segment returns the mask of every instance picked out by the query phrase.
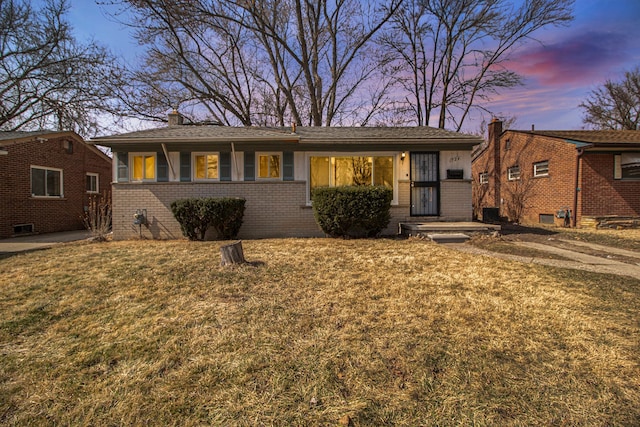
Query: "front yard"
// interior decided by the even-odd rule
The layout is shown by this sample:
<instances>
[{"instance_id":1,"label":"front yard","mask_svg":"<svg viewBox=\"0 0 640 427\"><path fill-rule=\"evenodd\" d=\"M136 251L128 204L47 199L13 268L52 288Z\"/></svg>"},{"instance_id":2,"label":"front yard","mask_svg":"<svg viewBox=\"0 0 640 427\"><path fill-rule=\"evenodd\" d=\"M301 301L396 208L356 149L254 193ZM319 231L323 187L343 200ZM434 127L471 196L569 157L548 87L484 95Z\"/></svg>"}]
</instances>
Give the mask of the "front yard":
<instances>
[{"instance_id":1,"label":"front yard","mask_svg":"<svg viewBox=\"0 0 640 427\"><path fill-rule=\"evenodd\" d=\"M422 240L381 239L373 240L286 239L243 241L246 265L220 268L219 242L145 241L70 244L0 260L0 425L239 425L407 425L638 425L640 421L640 281L617 277L530 265L465 254Z\"/></svg>"}]
</instances>

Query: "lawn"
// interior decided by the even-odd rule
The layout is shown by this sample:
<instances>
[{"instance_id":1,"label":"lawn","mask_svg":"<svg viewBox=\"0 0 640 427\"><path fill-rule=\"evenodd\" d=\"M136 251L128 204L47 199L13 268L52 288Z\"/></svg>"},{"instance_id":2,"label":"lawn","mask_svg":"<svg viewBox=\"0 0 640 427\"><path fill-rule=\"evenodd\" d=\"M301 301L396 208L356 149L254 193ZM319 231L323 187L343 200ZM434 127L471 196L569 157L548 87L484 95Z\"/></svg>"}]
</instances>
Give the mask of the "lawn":
<instances>
[{"instance_id":1,"label":"lawn","mask_svg":"<svg viewBox=\"0 0 640 427\"><path fill-rule=\"evenodd\" d=\"M640 421L640 281L611 276L523 264L461 253L423 240L382 239L372 240L285 239L243 241L247 265L220 267L219 242L143 241L67 244L0 260L0 425L148 425L300 426L539 425L639 425Z\"/></svg>"}]
</instances>

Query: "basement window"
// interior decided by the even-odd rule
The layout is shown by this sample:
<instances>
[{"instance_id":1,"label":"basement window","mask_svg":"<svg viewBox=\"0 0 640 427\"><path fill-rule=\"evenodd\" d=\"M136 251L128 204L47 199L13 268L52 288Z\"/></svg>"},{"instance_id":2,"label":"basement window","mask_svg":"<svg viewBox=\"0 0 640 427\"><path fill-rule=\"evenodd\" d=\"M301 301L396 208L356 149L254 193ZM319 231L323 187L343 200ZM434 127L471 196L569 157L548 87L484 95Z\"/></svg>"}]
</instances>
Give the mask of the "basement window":
<instances>
[{"instance_id":1,"label":"basement window","mask_svg":"<svg viewBox=\"0 0 640 427\"><path fill-rule=\"evenodd\" d=\"M544 224L554 224L554 214L540 214L539 217L539 223Z\"/></svg>"},{"instance_id":2,"label":"basement window","mask_svg":"<svg viewBox=\"0 0 640 427\"><path fill-rule=\"evenodd\" d=\"M34 224L18 224L13 226L13 234L15 235L22 234L26 234L33 233L34 228Z\"/></svg>"}]
</instances>

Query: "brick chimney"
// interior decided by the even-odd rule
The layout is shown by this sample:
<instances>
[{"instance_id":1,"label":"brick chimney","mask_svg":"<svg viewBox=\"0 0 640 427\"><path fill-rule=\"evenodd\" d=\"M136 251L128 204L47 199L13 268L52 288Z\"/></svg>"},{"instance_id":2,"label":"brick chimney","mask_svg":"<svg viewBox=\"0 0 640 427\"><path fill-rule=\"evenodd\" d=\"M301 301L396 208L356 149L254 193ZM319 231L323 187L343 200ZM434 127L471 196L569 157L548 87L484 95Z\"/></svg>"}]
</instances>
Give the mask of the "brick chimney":
<instances>
[{"instance_id":1,"label":"brick chimney","mask_svg":"<svg viewBox=\"0 0 640 427\"><path fill-rule=\"evenodd\" d=\"M184 119L182 115L176 110L175 109L170 113L168 115L168 126L171 127L183 125L183 121Z\"/></svg>"},{"instance_id":2,"label":"brick chimney","mask_svg":"<svg viewBox=\"0 0 640 427\"><path fill-rule=\"evenodd\" d=\"M494 207L501 207L501 161L500 138L502 134L502 122L498 119L494 117L488 126L488 141L490 149L492 149L493 163L494 200Z\"/></svg>"}]
</instances>

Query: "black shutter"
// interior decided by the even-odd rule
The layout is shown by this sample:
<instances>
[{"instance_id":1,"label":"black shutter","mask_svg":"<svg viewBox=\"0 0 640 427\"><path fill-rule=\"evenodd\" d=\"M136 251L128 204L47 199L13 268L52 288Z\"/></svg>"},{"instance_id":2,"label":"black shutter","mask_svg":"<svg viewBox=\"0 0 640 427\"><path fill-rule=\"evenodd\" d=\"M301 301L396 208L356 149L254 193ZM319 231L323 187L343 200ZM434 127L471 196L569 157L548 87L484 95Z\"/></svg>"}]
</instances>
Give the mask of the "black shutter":
<instances>
[{"instance_id":1,"label":"black shutter","mask_svg":"<svg viewBox=\"0 0 640 427\"><path fill-rule=\"evenodd\" d=\"M294 152L283 152L283 181L294 181Z\"/></svg>"},{"instance_id":2,"label":"black shutter","mask_svg":"<svg viewBox=\"0 0 640 427\"><path fill-rule=\"evenodd\" d=\"M244 181L255 181L255 152L244 152Z\"/></svg>"},{"instance_id":3,"label":"black shutter","mask_svg":"<svg viewBox=\"0 0 640 427\"><path fill-rule=\"evenodd\" d=\"M128 161L128 153L124 152L117 152L117 182L129 182Z\"/></svg>"},{"instance_id":4,"label":"black shutter","mask_svg":"<svg viewBox=\"0 0 640 427\"><path fill-rule=\"evenodd\" d=\"M220 155L220 181L231 181L232 170L231 165L231 152L221 152Z\"/></svg>"},{"instance_id":5,"label":"black shutter","mask_svg":"<svg viewBox=\"0 0 640 427\"><path fill-rule=\"evenodd\" d=\"M191 182L191 152L180 152L180 182Z\"/></svg>"},{"instance_id":6,"label":"black shutter","mask_svg":"<svg viewBox=\"0 0 640 427\"><path fill-rule=\"evenodd\" d=\"M163 152L157 152L157 182L169 182L169 173L168 162L166 157Z\"/></svg>"}]
</instances>

